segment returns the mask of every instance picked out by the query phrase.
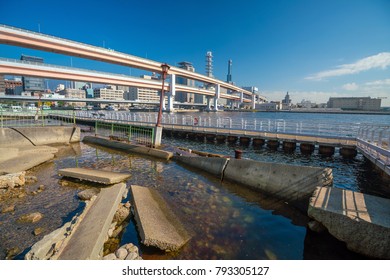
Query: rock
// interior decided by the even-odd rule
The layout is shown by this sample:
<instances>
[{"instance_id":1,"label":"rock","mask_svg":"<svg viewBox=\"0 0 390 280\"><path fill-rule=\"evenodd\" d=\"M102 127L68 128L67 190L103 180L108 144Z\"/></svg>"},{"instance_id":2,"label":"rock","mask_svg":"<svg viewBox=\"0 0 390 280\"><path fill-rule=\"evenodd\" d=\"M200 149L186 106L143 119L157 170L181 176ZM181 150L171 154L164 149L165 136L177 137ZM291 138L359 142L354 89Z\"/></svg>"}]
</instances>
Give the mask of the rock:
<instances>
[{"instance_id":1,"label":"rock","mask_svg":"<svg viewBox=\"0 0 390 280\"><path fill-rule=\"evenodd\" d=\"M120 204L120 206L116 212L113 219L113 222L115 222L119 225L125 221L130 215L130 208L125 207L124 205Z\"/></svg>"},{"instance_id":2,"label":"rock","mask_svg":"<svg viewBox=\"0 0 390 280\"><path fill-rule=\"evenodd\" d=\"M24 172L5 174L7 175L1 175L0 178L0 189L12 188L17 187L23 186L25 183L25 172L23 171Z\"/></svg>"},{"instance_id":3,"label":"rock","mask_svg":"<svg viewBox=\"0 0 390 280\"><path fill-rule=\"evenodd\" d=\"M37 177L35 176L25 176L25 179L26 183L33 183L38 181Z\"/></svg>"},{"instance_id":4,"label":"rock","mask_svg":"<svg viewBox=\"0 0 390 280\"><path fill-rule=\"evenodd\" d=\"M89 200L94 196L95 196L99 194L99 190L95 188L90 188L92 189L87 189L78 193L77 195L80 199L86 201L84 200Z\"/></svg>"},{"instance_id":5,"label":"rock","mask_svg":"<svg viewBox=\"0 0 390 280\"><path fill-rule=\"evenodd\" d=\"M15 208L15 206L13 205L9 205L11 206L5 207L3 208L1 212L1 213L5 213L14 212Z\"/></svg>"},{"instance_id":6,"label":"rock","mask_svg":"<svg viewBox=\"0 0 390 280\"><path fill-rule=\"evenodd\" d=\"M6 255L6 259L8 260L12 259L17 255L20 253L20 249L18 247L14 247L12 248L8 250L7 249Z\"/></svg>"},{"instance_id":7,"label":"rock","mask_svg":"<svg viewBox=\"0 0 390 280\"><path fill-rule=\"evenodd\" d=\"M122 232L124 228L123 224L121 225L120 225L116 228L114 229L110 237L117 238L121 232Z\"/></svg>"},{"instance_id":8,"label":"rock","mask_svg":"<svg viewBox=\"0 0 390 280\"><path fill-rule=\"evenodd\" d=\"M309 224L307 224L310 230L311 230L318 233L324 232L326 229L322 224L314 220L311 221L307 223Z\"/></svg>"},{"instance_id":9,"label":"rock","mask_svg":"<svg viewBox=\"0 0 390 280\"><path fill-rule=\"evenodd\" d=\"M19 194L17 197L19 198L23 198L27 195L24 193Z\"/></svg>"},{"instance_id":10,"label":"rock","mask_svg":"<svg viewBox=\"0 0 390 280\"><path fill-rule=\"evenodd\" d=\"M42 191L46 188L45 187L44 185L40 185L38 188L38 190Z\"/></svg>"},{"instance_id":11,"label":"rock","mask_svg":"<svg viewBox=\"0 0 390 280\"><path fill-rule=\"evenodd\" d=\"M123 248L118 248L120 249L116 250L115 254L118 259L123 260L127 257L128 253L128 251L127 250Z\"/></svg>"},{"instance_id":12,"label":"rock","mask_svg":"<svg viewBox=\"0 0 390 280\"><path fill-rule=\"evenodd\" d=\"M129 253L126 257L125 260L136 260L140 257L139 256L137 253L133 252Z\"/></svg>"},{"instance_id":13,"label":"rock","mask_svg":"<svg viewBox=\"0 0 390 280\"><path fill-rule=\"evenodd\" d=\"M138 247L131 243L128 243L123 245L120 247L126 249L129 253L134 252L138 254Z\"/></svg>"},{"instance_id":14,"label":"rock","mask_svg":"<svg viewBox=\"0 0 390 280\"><path fill-rule=\"evenodd\" d=\"M130 209L131 208L131 204L128 200L124 205L125 207Z\"/></svg>"},{"instance_id":15,"label":"rock","mask_svg":"<svg viewBox=\"0 0 390 280\"><path fill-rule=\"evenodd\" d=\"M103 260L117 260L116 255L113 253L111 253L103 257Z\"/></svg>"},{"instance_id":16,"label":"rock","mask_svg":"<svg viewBox=\"0 0 390 280\"><path fill-rule=\"evenodd\" d=\"M34 230L33 232L34 234L36 236L42 233L43 232L43 228L39 227L35 229Z\"/></svg>"},{"instance_id":17,"label":"rock","mask_svg":"<svg viewBox=\"0 0 390 280\"><path fill-rule=\"evenodd\" d=\"M35 213L26 214L21 216L18 220L18 222L31 223L35 223L42 219L43 215L42 214L38 212L33 212Z\"/></svg>"},{"instance_id":18,"label":"rock","mask_svg":"<svg viewBox=\"0 0 390 280\"><path fill-rule=\"evenodd\" d=\"M62 181L60 182L61 186L68 186L69 184L69 183L65 181Z\"/></svg>"}]
</instances>

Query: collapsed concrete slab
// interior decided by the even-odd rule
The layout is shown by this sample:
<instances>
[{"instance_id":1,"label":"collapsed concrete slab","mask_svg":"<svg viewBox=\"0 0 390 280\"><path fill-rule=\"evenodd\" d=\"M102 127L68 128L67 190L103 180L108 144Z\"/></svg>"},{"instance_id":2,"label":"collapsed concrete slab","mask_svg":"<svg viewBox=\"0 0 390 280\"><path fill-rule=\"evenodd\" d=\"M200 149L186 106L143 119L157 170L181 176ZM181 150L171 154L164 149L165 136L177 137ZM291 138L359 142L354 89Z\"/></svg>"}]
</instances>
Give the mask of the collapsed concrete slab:
<instances>
[{"instance_id":1,"label":"collapsed concrete slab","mask_svg":"<svg viewBox=\"0 0 390 280\"><path fill-rule=\"evenodd\" d=\"M198 157L180 156L176 156L173 158L177 161L208 172L219 177L221 177L226 166L228 162L228 159L224 158L219 158L215 157L212 158Z\"/></svg>"},{"instance_id":2,"label":"collapsed concrete slab","mask_svg":"<svg viewBox=\"0 0 390 280\"><path fill-rule=\"evenodd\" d=\"M331 186L333 182L332 170L328 168L323 168L304 166L282 164L249 160L244 160L230 159L224 172L224 179L226 179L246 185L265 192L275 197L291 202L299 202L306 199L306 206L310 197L317 186Z\"/></svg>"},{"instance_id":3,"label":"collapsed concrete slab","mask_svg":"<svg viewBox=\"0 0 390 280\"><path fill-rule=\"evenodd\" d=\"M126 183L119 183L107 188L103 188L84 217L74 231L66 245L59 253L58 259L63 260L95 260L103 258L103 246L114 215L126 189Z\"/></svg>"},{"instance_id":4,"label":"collapsed concrete slab","mask_svg":"<svg viewBox=\"0 0 390 280\"><path fill-rule=\"evenodd\" d=\"M103 138L90 136L86 136L83 138L83 142L89 144L87 143L99 145L110 148L123 151L129 153L136 153L155 157L163 159L168 160L173 157L173 153L161 150L133 144L116 141Z\"/></svg>"},{"instance_id":5,"label":"collapsed concrete slab","mask_svg":"<svg viewBox=\"0 0 390 280\"><path fill-rule=\"evenodd\" d=\"M390 259L390 200L383 198L342 189L326 187L318 187L312 196L308 210L308 215L326 227L330 233L338 239L346 243L347 247L352 251L375 258Z\"/></svg>"},{"instance_id":6,"label":"collapsed concrete slab","mask_svg":"<svg viewBox=\"0 0 390 280\"><path fill-rule=\"evenodd\" d=\"M81 168L67 168L63 169L60 169L58 172L60 176L70 177L104 184L113 184L121 182L125 180L130 177L130 174L98 170L89 169Z\"/></svg>"},{"instance_id":7,"label":"collapsed concrete slab","mask_svg":"<svg viewBox=\"0 0 390 280\"><path fill-rule=\"evenodd\" d=\"M328 168L322 168L282 164L241 159L230 159L218 158L198 157L176 156L174 159L187 165L206 171L223 179L239 183L264 192L275 197L294 204L300 208L307 209L310 197L317 186L331 186L333 182L332 170Z\"/></svg>"},{"instance_id":8,"label":"collapsed concrete slab","mask_svg":"<svg viewBox=\"0 0 390 280\"><path fill-rule=\"evenodd\" d=\"M132 185L131 188L133 202L134 212L138 230L143 244L147 246L154 246L166 251L176 251L182 247L190 238L190 236L173 212L169 208L166 203L156 190L140 186Z\"/></svg>"}]
</instances>

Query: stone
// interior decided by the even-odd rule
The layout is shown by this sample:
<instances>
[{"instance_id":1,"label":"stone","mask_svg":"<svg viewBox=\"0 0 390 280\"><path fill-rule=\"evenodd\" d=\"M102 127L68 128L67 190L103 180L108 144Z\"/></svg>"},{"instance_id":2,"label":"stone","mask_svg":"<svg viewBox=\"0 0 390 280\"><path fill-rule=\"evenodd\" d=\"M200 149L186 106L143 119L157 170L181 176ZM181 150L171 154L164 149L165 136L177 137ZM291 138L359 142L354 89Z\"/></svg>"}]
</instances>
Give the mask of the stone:
<instances>
[{"instance_id":1,"label":"stone","mask_svg":"<svg viewBox=\"0 0 390 280\"><path fill-rule=\"evenodd\" d=\"M116 255L113 253L111 253L103 257L103 260L117 260Z\"/></svg>"},{"instance_id":2,"label":"stone","mask_svg":"<svg viewBox=\"0 0 390 280\"><path fill-rule=\"evenodd\" d=\"M308 210L308 215L326 227L331 235L346 243L347 248L353 251L373 258L386 259L390 259L390 200L383 198L342 189L327 187L317 187L311 199Z\"/></svg>"},{"instance_id":3,"label":"stone","mask_svg":"<svg viewBox=\"0 0 390 280\"><path fill-rule=\"evenodd\" d=\"M1 212L1 213L5 213L14 212L15 208L15 205L11 205L7 207L4 207Z\"/></svg>"},{"instance_id":4,"label":"stone","mask_svg":"<svg viewBox=\"0 0 390 280\"><path fill-rule=\"evenodd\" d=\"M121 232L122 232L124 228L123 224L121 225L120 225L113 230L111 237L116 238L118 237Z\"/></svg>"},{"instance_id":5,"label":"stone","mask_svg":"<svg viewBox=\"0 0 390 280\"><path fill-rule=\"evenodd\" d=\"M131 208L131 204L128 200L124 205L125 207L130 209Z\"/></svg>"},{"instance_id":6,"label":"stone","mask_svg":"<svg viewBox=\"0 0 390 280\"><path fill-rule=\"evenodd\" d=\"M116 250L115 254L118 259L123 260L127 257L128 253L128 251L127 250L123 248L118 248L120 249Z\"/></svg>"},{"instance_id":7,"label":"stone","mask_svg":"<svg viewBox=\"0 0 390 280\"><path fill-rule=\"evenodd\" d=\"M23 171L24 172L13 173L2 175L0 177L0 189L4 189L18 187L23 186L25 183L25 172Z\"/></svg>"},{"instance_id":8,"label":"stone","mask_svg":"<svg viewBox=\"0 0 390 280\"><path fill-rule=\"evenodd\" d=\"M82 191L77 194L77 195L80 199L84 201L87 200L91 200L92 197L98 195L100 191L98 189L94 188L90 188Z\"/></svg>"},{"instance_id":9,"label":"stone","mask_svg":"<svg viewBox=\"0 0 390 280\"><path fill-rule=\"evenodd\" d=\"M38 181L37 177L35 176L25 176L25 179L26 183L33 183Z\"/></svg>"},{"instance_id":10,"label":"stone","mask_svg":"<svg viewBox=\"0 0 390 280\"><path fill-rule=\"evenodd\" d=\"M307 223L309 224L307 224L309 229L315 232L320 233L324 232L326 229L322 224L314 220L311 221Z\"/></svg>"},{"instance_id":11,"label":"stone","mask_svg":"<svg viewBox=\"0 0 390 280\"><path fill-rule=\"evenodd\" d=\"M126 249L129 253L134 252L138 254L138 247L131 243L128 243L123 245L120 247Z\"/></svg>"},{"instance_id":12,"label":"stone","mask_svg":"<svg viewBox=\"0 0 390 280\"><path fill-rule=\"evenodd\" d=\"M114 215L113 222L115 222L119 225L121 224L129 217L130 213L130 208L125 207L124 205L120 204L120 206Z\"/></svg>"},{"instance_id":13,"label":"stone","mask_svg":"<svg viewBox=\"0 0 390 280\"><path fill-rule=\"evenodd\" d=\"M126 257L125 260L136 260L140 257L139 256L137 253L133 252L129 253Z\"/></svg>"},{"instance_id":14,"label":"stone","mask_svg":"<svg viewBox=\"0 0 390 280\"><path fill-rule=\"evenodd\" d=\"M61 186L64 186L62 187L67 186L69 185L69 183L65 181L61 181Z\"/></svg>"},{"instance_id":15,"label":"stone","mask_svg":"<svg viewBox=\"0 0 390 280\"><path fill-rule=\"evenodd\" d=\"M7 249L6 255L6 259L8 260L12 259L21 252L19 248L18 247L14 247L12 248L8 250Z\"/></svg>"},{"instance_id":16,"label":"stone","mask_svg":"<svg viewBox=\"0 0 390 280\"><path fill-rule=\"evenodd\" d=\"M43 191L45 188L45 186L44 185L40 185L38 188L38 190L39 190Z\"/></svg>"},{"instance_id":17,"label":"stone","mask_svg":"<svg viewBox=\"0 0 390 280\"><path fill-rule=\"evenodd\" d=\"M34 230L33 232L35 236L39 235L43 232L43 228L39 227L35 229Z\"/></svg>"},{"instance_id":18,"label":"stone","mask_svg":"<svg viewBox=\"0 0 390 280\"><path fill-rule=\"evenodd\" d=\"M43 215L42 214L38 212L33 212L35 213L26 214L21 216L18 220L18 222L31 223L35 223L42 219Z\"/></svg>"}]
</instances>

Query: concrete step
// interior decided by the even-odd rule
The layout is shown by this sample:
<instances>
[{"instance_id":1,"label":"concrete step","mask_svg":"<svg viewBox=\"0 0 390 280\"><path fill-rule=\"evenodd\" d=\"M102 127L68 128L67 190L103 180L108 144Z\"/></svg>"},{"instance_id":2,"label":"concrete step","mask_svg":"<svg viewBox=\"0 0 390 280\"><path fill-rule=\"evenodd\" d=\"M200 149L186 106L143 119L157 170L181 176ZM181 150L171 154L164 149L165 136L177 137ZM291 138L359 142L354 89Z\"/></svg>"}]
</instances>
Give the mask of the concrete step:
<instances>
[{"instance_id":1,"label":"concrete step","mask_svg":"<svg viewBox=\"0 0 390 280\"><path fill-rule=\"evenodd\" d=\"M390 259L390 200L383 198L342 189L327 187L317 187L311 199L308 210L308 215L319 222L327 228L330 233L338 239L345 242L349 249L356 252L373 258Z\"/></svg>"},{"instance_id":2,"label":"concrete step","mask_svg":"<svg viewBox=\"0 0 390 280\"><path fill-rule=\"evenodd\" d=\"M59 175L69 177L96 182L104 184L113 184L121 182L125 180L130 177L130 174L98 170L89 169L81 168L65 168L58 171Z\"/></svg>"},{"instance_id":3,"label":"concrete step","mask_svg":"<svg viewBox=\"0 0 390 280\"><path fill-rule=\"evenodd\" d=\"M131 187L135 217L137 223L137 227L143 244L147 246L154 246L166 251L176 251L184 245L190 238L190 236L173 212L168 207L166 203L156 190L140 186L132 185Z\"/></svg>"},{"instance_id":4,"label":"concrete step","mask_svg":"<svg viewBox=\"0 0 390 280\"><path fill-rule=\"evenodd\" d=\"M119 183L106 188L102 188L96 199L80 223L72 233L70 239L64 248L59 254L58 259L63 260L94 260L101 259L102 257L103 246L107 236L108 231L118 206L126 189L126 183Z\"/></svg>"}]
</instances>

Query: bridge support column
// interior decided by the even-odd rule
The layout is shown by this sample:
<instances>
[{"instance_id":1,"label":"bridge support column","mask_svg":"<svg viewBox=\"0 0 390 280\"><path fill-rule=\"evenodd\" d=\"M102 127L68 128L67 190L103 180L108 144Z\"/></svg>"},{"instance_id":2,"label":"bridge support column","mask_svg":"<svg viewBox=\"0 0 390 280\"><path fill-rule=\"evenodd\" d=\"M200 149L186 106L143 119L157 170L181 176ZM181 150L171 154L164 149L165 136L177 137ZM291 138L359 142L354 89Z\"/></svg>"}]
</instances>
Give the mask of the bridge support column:
<instances>
[{"instance_id":1,"label":"bridge support column","mask_svg":"<svg viewBox=\"0 0 390 280\"><path fill-rule=\"evenodd\" d=\"M255 102L256 98L255 94L252 94L251 107L252 110L256 109Z\"/></svg>"},{"instance_id":2,"label":"bridge support column","mask_svg":"<svg viewBox=\"0 0 390 280\"><path fill-rule=\"evenodd\" d=\"M206 97L207 101L207 111L211 111L211 98L208 96Z\"/></svg>"},{"instance_id":3,"label":"bridge support column","mask_svg":"<svg viewBox=\"0 0 390 280\"><path fill-rule=\"evenodd\" d=\"M168 97L168 106L167 111L169 112L173 112L174 110L173 105L175 97L176 89L176 76L175 74L171 74L170 81L171 79L170 87L170 91Z\"/></svg>"},{"instance_id":4,"label":"bridge support column","mask_svg":"<svg viewBox=\"0 0 390 280\"><path fill-rule=\"evenodd\" d=\"M220 85L218 84L216 84L215 87L214 105L214 109L212 110L217 111L218 111L218 101L220 97Z\"/></svg>"}]
</instances>

